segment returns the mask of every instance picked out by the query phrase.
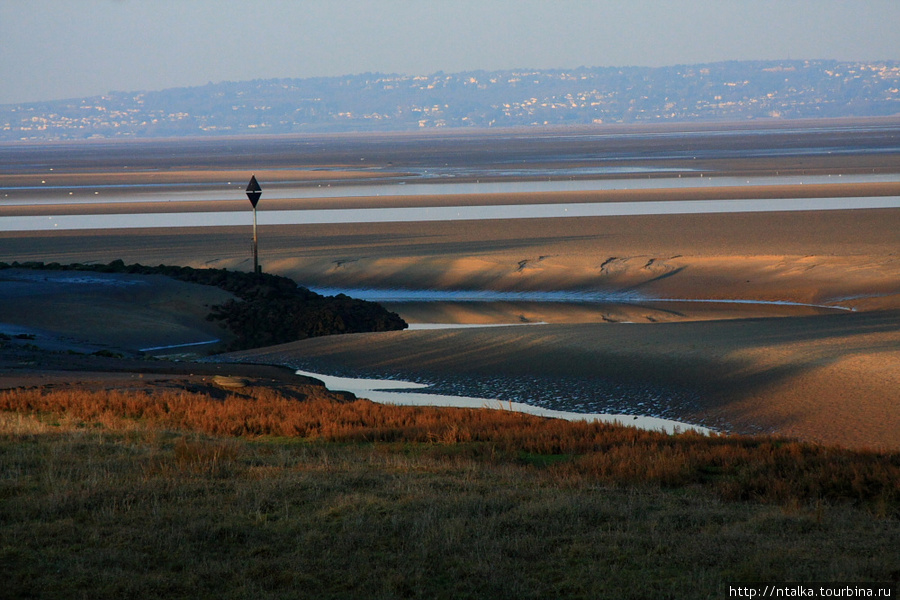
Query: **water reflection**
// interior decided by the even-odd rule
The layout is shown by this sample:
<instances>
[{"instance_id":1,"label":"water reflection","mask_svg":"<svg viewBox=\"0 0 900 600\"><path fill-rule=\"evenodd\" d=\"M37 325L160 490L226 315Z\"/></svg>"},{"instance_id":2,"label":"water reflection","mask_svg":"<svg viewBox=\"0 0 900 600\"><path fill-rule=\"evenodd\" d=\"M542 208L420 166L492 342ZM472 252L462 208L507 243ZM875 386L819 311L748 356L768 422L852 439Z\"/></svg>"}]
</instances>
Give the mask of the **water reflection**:
<instances>
[{"instance_id":1,"label":"water reflection","mask_svg":"<svg viewBox=\"0 0 900 600\"><path fill-rule=\"evenodd\" d=\"M387 309L397 313L410 324L471 324L608 323L649 323L799 316L807 316L831 313L842 308L781 304L757 304L678 301L648 301L634 303L498 302L485 301L475 302L381 302Z\"/></svg>"},{"instance_id":2,"label":"water reflection","mask_svg":"<svg viewBox=\"0 0 900 600\"><path fill-rule=\"evenodd\" d=\"M418 328L456 324L469 326L499 324L577 323L646 323L819 315L852 309L838 305L820 305L783 301L654 298L631 291L526 291L444 290L313 288L317 293L328 296L343 294L356 298L378 302Z\"/></svg>"}]
</instances>

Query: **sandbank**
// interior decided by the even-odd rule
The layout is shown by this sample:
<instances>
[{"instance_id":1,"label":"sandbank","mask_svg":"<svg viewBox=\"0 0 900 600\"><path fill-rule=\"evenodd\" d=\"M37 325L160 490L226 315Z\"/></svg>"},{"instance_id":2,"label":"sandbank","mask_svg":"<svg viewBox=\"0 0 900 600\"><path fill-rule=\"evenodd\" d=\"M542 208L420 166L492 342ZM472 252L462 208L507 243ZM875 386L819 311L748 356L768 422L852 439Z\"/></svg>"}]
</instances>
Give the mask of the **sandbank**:
<instances>
[{"instance_id":1,"label":"sandbank","mask_svg":"<svg viewBox=\"0 0 900 600\"><path fill-rule=\"evenodd\" d=\"M480 313L466 305L444 305L442 319L491 322L548 321L547 325L479 330L428 330L322 338L235 355L232 359L284 365L409 374L452 383L493 377L508 390L532 380L565 398L570 391L598 390L583 408L610 402L602 386L652 387L655 395L644 408L670 418L742 433L768 432L855 447L900 448L900 209L408 223L261 226L260 263L266 271L286 275L309 287L521 291L562 290L634 293L644 299L751 300L812 304L848 310L768 313L757 307L745 313L733 306L721 312L649 309L639 304L614 310L571 307L555 310L520 303ZM205 175L200 167L180 167L160 176L166 181L232 182L237 200L212 204L187 202L2 206L0 216L22 214L247 210L247 227L23 232L0 232L0 261L109 262L180 265L251 270L250 209L241 192L248 171L207 166ZM898 183L837 184L787 185L548 193L265 200L260 210L533 203L899 195ZM727 174L896 172L895 155L874 156L805 156L787 159L706 159L689 165ZM92 296L81 297L80 306L106 306L114 331L103 343L130 348L203 341L206 330L139 347L136 323L157 319L193 329L198 317L152 316L144 311L164 305L147 294L112 307ZM501 156L458 136L460 152L447 154L449 163L492 163L534 153L527 139L512 140ZM370 173L350 166L361 162L354 148L316 163L332 171L280 174L284 177L343 177L346 183ZM62 328L59 310L36 301L31 315L19 314L15 297L5 303L20 325L49 330ZM398 147L374 137L363 141L385 150L380 167L402 177L421 146ZM64 338L85 335L100 322L84 318L82 331L66 330ZM539 153L557 147L574 152L571 139L542 144ZM109 181L126 185L140 181L127 173ZM65 181L84 182L97 174L85 171ZM63 312L80 315L74 295ZM414 319L428 319L409 307Z\"/></svg>"},{"instance_id":2,"label":"sandbank","mask_svg":"<svg viewBox=\"0 0 900 600\"><path fill-rule=\"evenodd\" d=\"M900 290L900 236L900 209L646 216L484 221L268 226L260 230L260 262L267 271L290 276L306 286L337 288L481 289L508 290L634 290L649 297L696 299L750 299L839 305L857 309L896 307ZM245 269L251 264L249 217L247 227L152 229L0 233L0 260L68 262L112 261Z\"/></svg>"},{"instance_id":3,"label":"sandbank","mask_svg":"<svg viewBox=\"0 0 900 600\"><path fill-rule=\"evenodd\" d=\"M900 182L860 182L862 183L795 184L606 190L587 191L528 192L390 196L357 196L318 198L267 198L259 204L258 211L423 207L462 206L481 206L615 202L657 202L693 200L717 200L874 197L900 195ZM178 199L174 193L172 201L91 202L90 193L74 198L39 204L0 204L0 216L91 214L125 214L203 212L247 212L251 209L243 195L242 186L237 186L232 200L195 201ZM59 198L58 193L49 197Z\"/></svg>"},{"instance_id":4,"label":"sandbank","mask_svg":"<svg viewBox=\"0 0 900 600\"><path fill-rule=\"evenodd\" d=\"M641 381L685 394L666 406L664 401L644 408L672 419L743 433L768 432L855 447L900 448L898 394L900 387L900 256L900 209L790 213L687 215L442 223L391 223L360 225L276 226L261 229L260 256L264 270L287 275L307 286L433 289L558 290L624 290L658 298L788 301L844 307L840 314L757 318L761 313L732 311L729 321L669 316L635 307L589 319L577 311L563 311L559 317L518 306L485 320L557 320L549 325L488 331L421 331L308 340L289 348L238 357L270 364L323 363L344 369L418 372L423 378L436 374L449 381L490 374L510 386L539 374L541 386L558 385L559 396L567 395L565 382L601 379L636 384ZM233 228L25 233L0 233L0 256L4 260L130 262L250 269L250 228ZM449 309L460 321L468 318L459 307ZM614 407L582 410L621 413Z\"/></svg>"},{"instance_id":5,"label":"sandbank","mask_svg":"<svg viewBox=\"0 0 900 600\"><path fill-rule=\"evenodd\" d=\"M516 389L516 381L538 382L557 389L524 391L522 402L547 392L566 398L566 393L589 381L599 389L654 385L654 389L678 391L653 401L642 397L647 412L728 432L771 433L813 441L862 448L900 449L900 410L896 407L900 385L900 310L825 316L652 324L585 324L392 332L312 339L272 348L236 353L232 359L366 373L416 374L421 381L448 381L464 392L471 382L493 381L496 390ZM583 412L617 412L622 407L598 394L593 400L581 397L556 403L559 409L577 405Z\"/></svg>"}]
</instances>

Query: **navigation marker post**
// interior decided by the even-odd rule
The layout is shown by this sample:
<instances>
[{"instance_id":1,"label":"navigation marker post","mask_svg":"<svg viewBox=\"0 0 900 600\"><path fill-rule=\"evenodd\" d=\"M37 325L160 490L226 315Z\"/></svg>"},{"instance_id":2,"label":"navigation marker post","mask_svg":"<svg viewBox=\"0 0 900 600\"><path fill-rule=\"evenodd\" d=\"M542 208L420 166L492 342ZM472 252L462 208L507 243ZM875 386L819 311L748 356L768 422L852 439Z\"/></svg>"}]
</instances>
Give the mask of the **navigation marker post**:
<instances>
[{"instance_id":1,"label":"navigation marker post","mask_svg":"<svg viewBox=\"0 0 900 600\"><path fill-rule=\"evenodd\" d=\"M254 273L260 273L261 271L258 262L258 247L257 224L257 217L256 208L261 195L261 187L253 174L249 183L246 189L246 194L252 205L253 209L253 251Z\"/></svg>"}]
</instances>

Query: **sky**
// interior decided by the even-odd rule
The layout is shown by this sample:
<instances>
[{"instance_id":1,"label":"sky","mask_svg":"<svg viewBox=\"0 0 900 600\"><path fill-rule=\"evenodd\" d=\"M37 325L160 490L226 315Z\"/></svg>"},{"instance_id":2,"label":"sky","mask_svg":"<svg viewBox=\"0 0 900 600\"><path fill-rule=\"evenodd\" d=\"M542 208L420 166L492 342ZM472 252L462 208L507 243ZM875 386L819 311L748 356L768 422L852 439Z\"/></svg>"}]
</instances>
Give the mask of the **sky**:
<instances>
[{"instance_id":1,"label":"sky","mask_svg":"<svg viewBox=\"0 0 900 600\"><path fill-rule=\"evenodd\" d=\"M112 91L143 91L263 78L298 78L380 72L414 75L484 69L571 68L582 66L662 66L731 60L776 59L900 60L900 0L245 0L0 0L0 104L100 95Z\"/></svg>"}]
</instances>

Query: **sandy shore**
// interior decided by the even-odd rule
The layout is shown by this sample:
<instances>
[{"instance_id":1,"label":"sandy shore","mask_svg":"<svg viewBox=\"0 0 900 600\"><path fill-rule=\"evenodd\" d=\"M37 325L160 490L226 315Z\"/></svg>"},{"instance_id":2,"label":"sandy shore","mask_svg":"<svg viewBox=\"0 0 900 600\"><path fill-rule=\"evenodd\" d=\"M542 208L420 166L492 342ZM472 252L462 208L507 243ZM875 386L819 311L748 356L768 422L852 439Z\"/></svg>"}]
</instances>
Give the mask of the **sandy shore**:
<instances>
[{"instance_id":1,"label":"sandy shore","mask_svg":"<svg viewBox=\"0 0 900 600\"><path fill-rule=\"evenodd\" d=\"M641 398L649 412L726 431L768 432L848 446L900 449L900 410L897 405L900 384L900 310L810 317L648 324L579 324L361 334L339 338L321 338L268 349L240 353L234 358L352 372L418 374L421 381L455 381L460 391L467 391L465 380L514 387L516 381L539 381L546 386L558 385L550 393L565 397L567 390L579 388L573 382L593 381L595 389L665 390L655 402L651 394ZM566 400L550 407L567 409L578 403L584 412L616 412L625 407L598 396ZM519 393L539 397L534 390Z\"/></svg>"},{"instance_id":2,"label":"sandy shore","mask_svg":"<svg viewBox=\"0 0 900 600\"><path fill-rule=\"evenodd\" d=\"M423 377L495 376L509 382L539 374L541 381L602 378L632 384L643 381L688 392L689 400L651 407L671 418L742 432L764 431L850 446L900 449L900 311L900 261L897 254L900 210L824 213L679 216L451 224L387 224L366 226L278 227L263 230L261 256L266 269L292 276L305 284L429 288L502 289L625 289L659 297L782 300L838 305L858 311L802 317L650 324L660 315L637 309L609 320L644 320L643 324L608 324L565 310L555 324L523 328L451 332L421 331L311 340L244 358L283 365L311 361L351 370L418 371ZM66 262L123 260L133 262L247 268L246 230L218 230L202 232L142 230L125 235L116 232L2 235L2 257ZM513 310L496 319L547 320L547 315ZM118 335L129 335L130 318L115 312Z\"/></svg>"},{"instance_id":3,"label":"sandy shore","mask_svg":"<svg viewBox=\"0 0 900 600\"><path fill-rule=\"evenodd\" d=\"M850 446L900 448L900 209L780 213L684 215L563 219L263 227L260 232L260 262L265 270L292 277L305 286L431 289L624 291L648 298L784 301L837 306L855 311L792 313L787 317L730 308L725 321L706 314L702 319L634 308L618 313L575 309L543 312L516 305L481 321L548 320L551 325L483 330L419 331L324 338L242 355L243 359L283 364L313 363L361 370L410 372L451 381L494 376L511 385L532 376L557 386L564 397L566 381L610 382L675 391L668 401L663 393L652 407L669 417L740 432L764 431ZM250 270L250 226L245 228L151 229L124 231L0 232L0 261L108 262L113 260ZM791 197L828 193L841 196L898 195L897 184L828 185L828 192L811 186L793 186L418 198L350 198L326 201L330 207L399 206L414 204L640 201L690 198ZM103 342L127 346L133 321L124 307L160 306L149 297L136 296L116 309L116 339ZM37 303L30 318L7 296L6 315L28 326L51 329L50 308ZM69 206L70 211L173 210L170 206L129 205ZM267 203L267 209L322 207L323 201L284 200ZM468 320L472 311L462 305L445 307L447 320ZM0 214L46 214L50 207L6 207ZM830 156L806 169L836 169L840 161ZM173 317L164 318L195 328L197 315ZM205 207L178 202L178 210L197 210ZM244 200L222 209L248 210ZM64 310L78 315L74 297ZM852 158L853 169L863 170L863 159ZM749 173L761 167L760 161L745 166Z\"/></svg>"},{"instance_id":4,"label":"sandy shore","mask_svg":"<svg viewBox=\"0 0 900 600\"><path fill-rule=\"evenodd\" d=\"M679 215L530 220L273 226L260 228L260 262L266 270L292 277L306 286L432 289L552 290L627 290L658 298L743 299L838 305L861 309L897 307L900 300L899 209L782 213ZM250 228L156 229L120 231L10 232L0 234L0 260L75 262L121 260L146 264L183 264L196 267L249 269L251 236Z\"/></svg>"}]
</instances>

